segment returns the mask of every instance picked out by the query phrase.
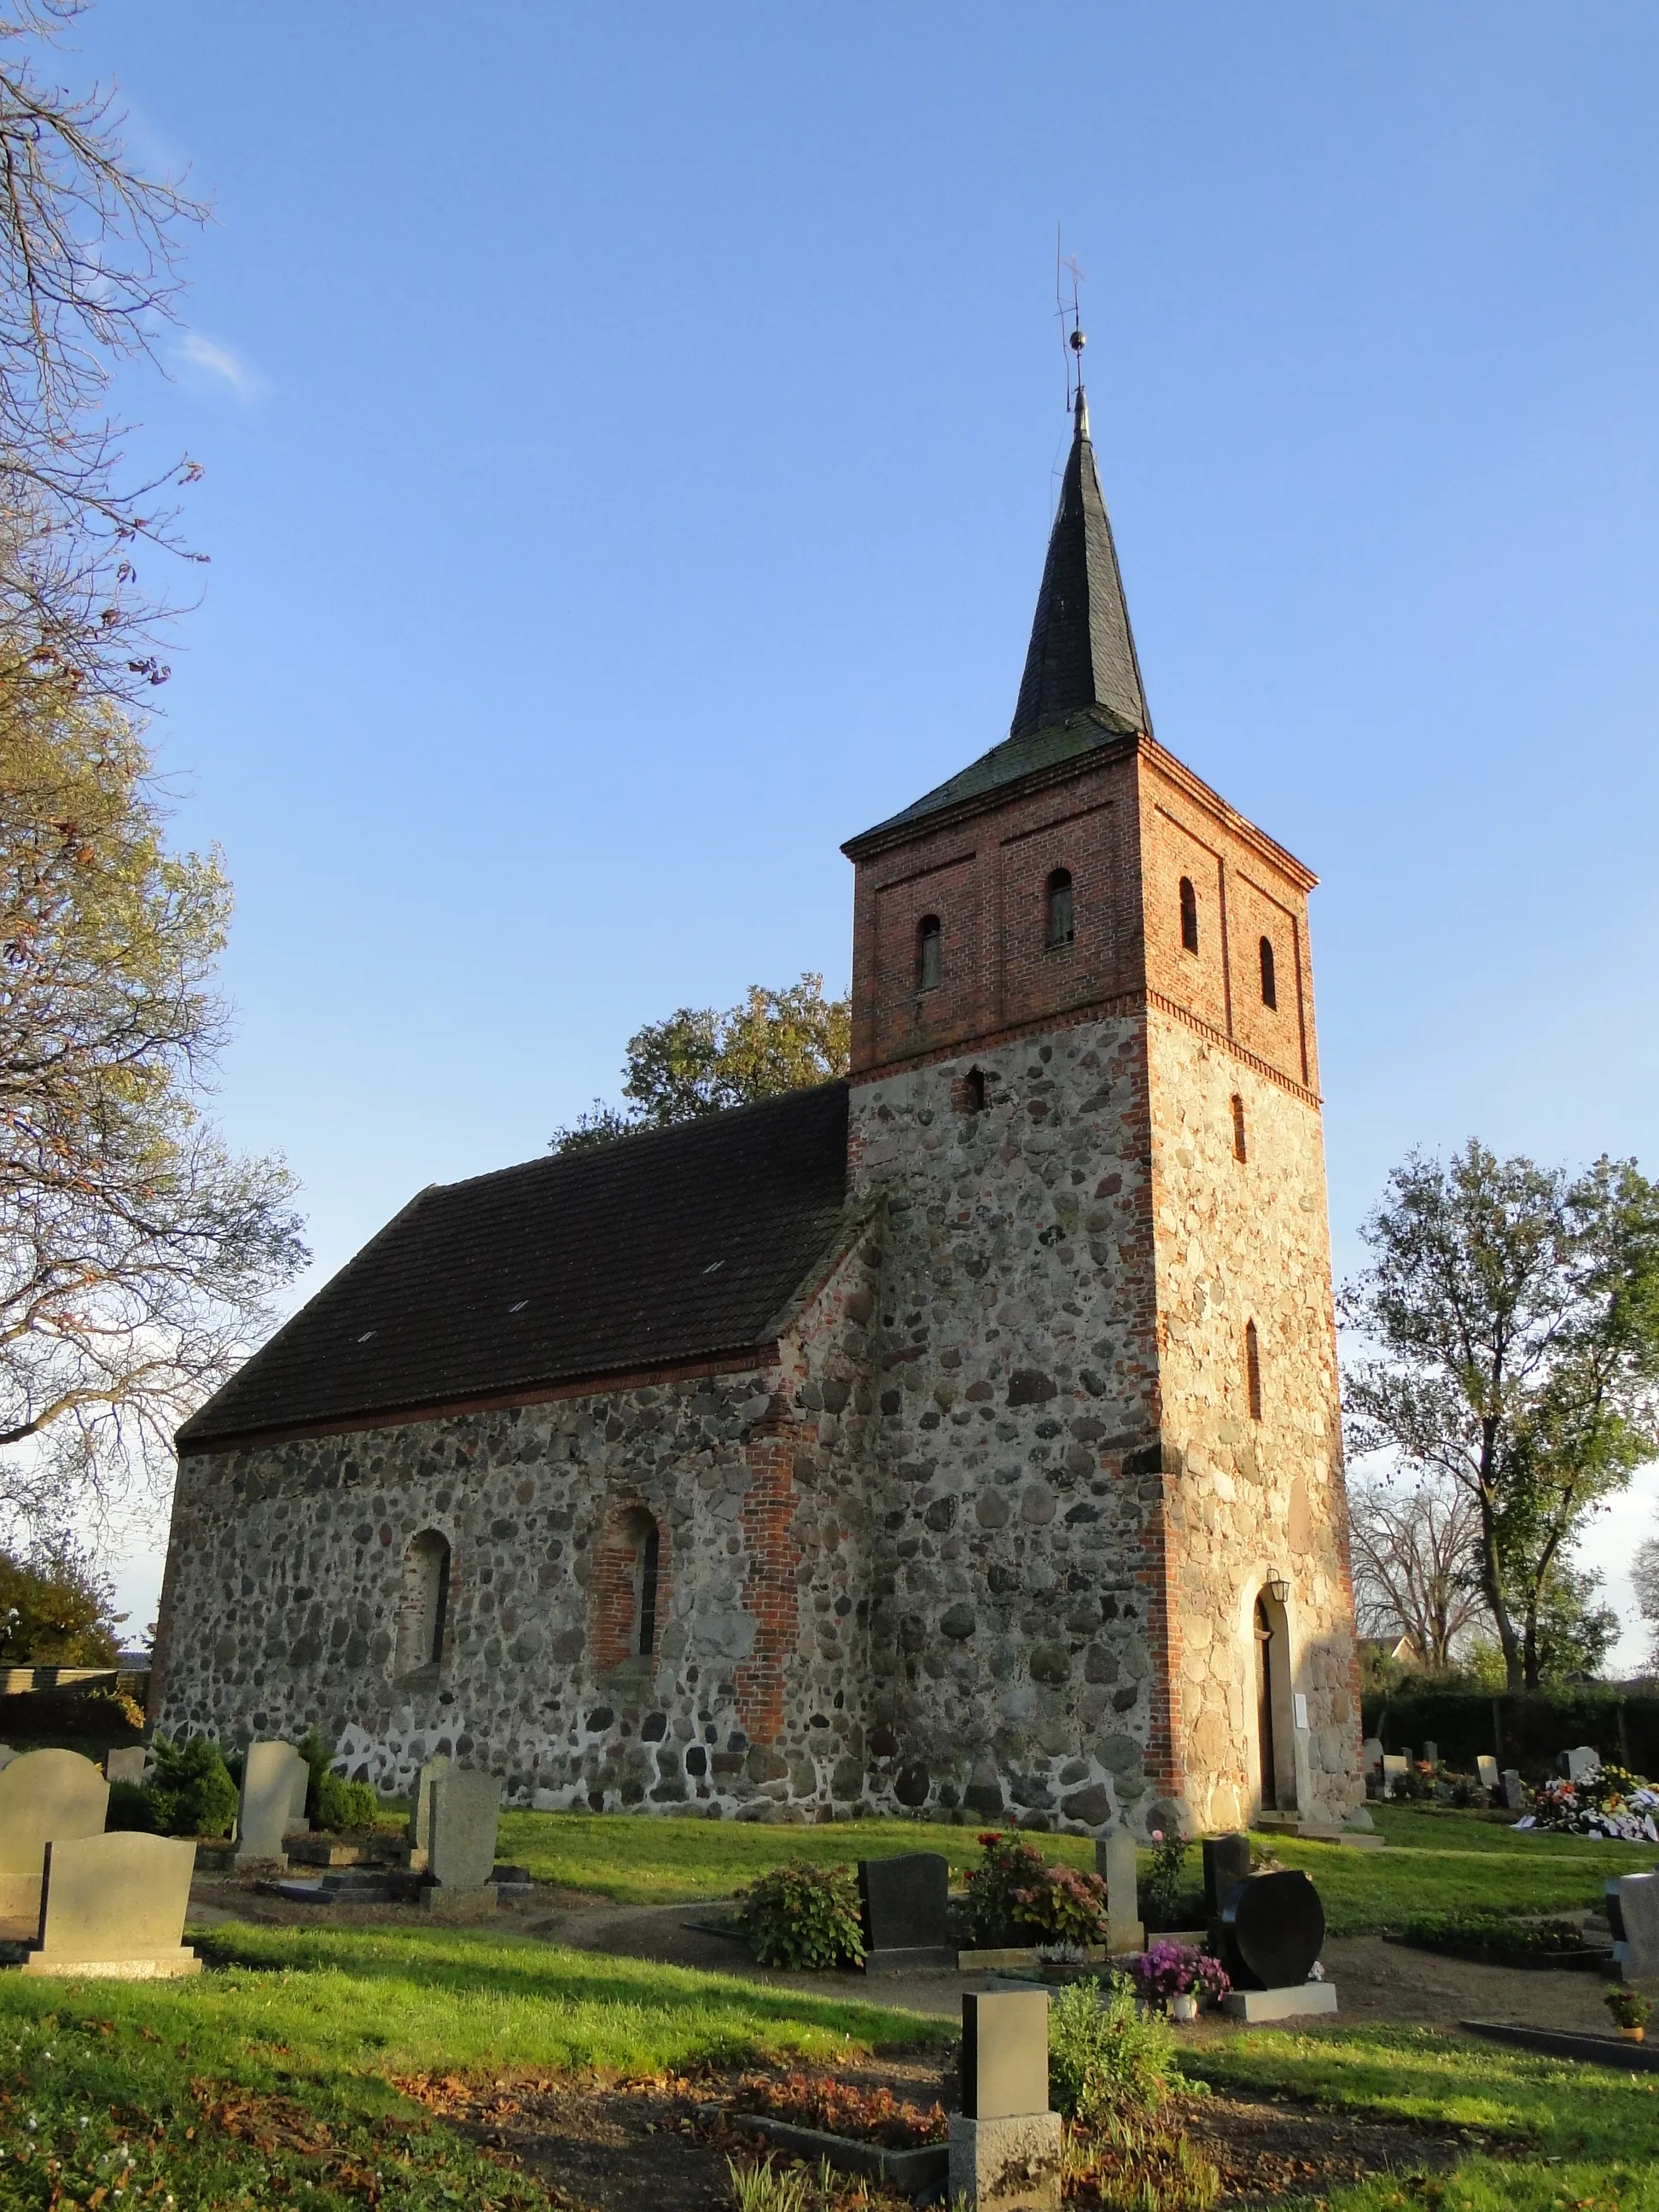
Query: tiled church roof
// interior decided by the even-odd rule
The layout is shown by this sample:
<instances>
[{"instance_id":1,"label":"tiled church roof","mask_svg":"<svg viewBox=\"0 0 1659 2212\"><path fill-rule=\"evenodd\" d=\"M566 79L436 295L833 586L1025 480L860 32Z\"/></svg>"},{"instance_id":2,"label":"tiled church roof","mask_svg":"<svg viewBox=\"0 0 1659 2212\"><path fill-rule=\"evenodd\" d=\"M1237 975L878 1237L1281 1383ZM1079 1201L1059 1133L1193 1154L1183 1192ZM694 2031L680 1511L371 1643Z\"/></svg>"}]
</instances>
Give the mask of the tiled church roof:
<instances>
[{"instance_id":1,"label":"tiled church roof","mask_svg":"<svg viewBox=\"0 0 1659 2212\"><path fill-rule=\"evenodd\" d=\"M462 1401L746 1351L757 1346L833 1240L845 1206L848 1089L842 1081L579 1152L543 1159L420 1193L179 1431L183 1450L267 1431Z\"/></svg>"}]
</instances>

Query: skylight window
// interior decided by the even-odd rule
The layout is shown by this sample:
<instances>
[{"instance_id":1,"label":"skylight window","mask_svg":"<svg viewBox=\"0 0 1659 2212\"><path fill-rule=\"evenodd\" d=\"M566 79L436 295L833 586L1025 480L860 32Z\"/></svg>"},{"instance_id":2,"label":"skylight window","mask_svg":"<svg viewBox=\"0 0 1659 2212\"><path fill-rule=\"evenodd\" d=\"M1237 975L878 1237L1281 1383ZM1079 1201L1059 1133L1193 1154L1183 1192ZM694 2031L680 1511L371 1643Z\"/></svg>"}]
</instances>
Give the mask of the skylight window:
<instances>
[{"instance_id":1,"label":"skylight window","mask_svg":"<svg viewBox=\"0 0 1659 2212\"><path fill-rule=\"evenodd\" d=\"M527 1305L529 1302L527 1299L520 1299L508 1308L509 1313L517 1313L522 1311Z\"/></svg>"},{"instance_id":2,"label":"skylight window","mask_svg":"<svg viewBox=\"0 0 1659 2212\"><path fill-rule=\"evenodd\" d=\"M723 1260L717 1260L708 1267L702 1271L705 1275L709 1275L718 1271L725 1263Z\"/></svg>"},{"instance_id":3,"label":"skylight window","mask_svg":"<svg viewBox=\"0 0 1659 2212\"><path fill-rule=\"evenodd\" d=\"M366 1342L374 1336L376 1332L373 1328L362 1333L356 1340L361 1344Z\"/></svg>"}]
</instances>

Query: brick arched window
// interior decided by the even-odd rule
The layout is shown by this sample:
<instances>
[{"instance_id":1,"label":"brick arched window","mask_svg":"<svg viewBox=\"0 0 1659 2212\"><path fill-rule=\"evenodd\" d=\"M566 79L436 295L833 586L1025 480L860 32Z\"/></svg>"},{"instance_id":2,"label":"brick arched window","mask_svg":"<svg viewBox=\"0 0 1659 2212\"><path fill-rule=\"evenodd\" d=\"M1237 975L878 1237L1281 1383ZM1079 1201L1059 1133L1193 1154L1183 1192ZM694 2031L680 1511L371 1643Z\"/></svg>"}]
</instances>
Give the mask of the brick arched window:
<instances>
[{"instance_id":1,"label":"brick arched window","mask_svg":"<svg viewBox=\"0 0 1659 2212\"><path fill-rule=\"evenodd\" d=\"M1234 1158L1240 1162L1247 1161L1248 1153L1244 1104L1241 1094L1232 1094L1231 1103Z\"/></svg>"},{"instance_id":2,"label":"brick arched window","mask_svg":"<svg viewBox=\"0 0 1659 2212\"><path fill-rule=\"evenodd\" d=\"M400 1675L442 1664L449 1601L452 1558L449 1540L436 1530L426 1530L415 1537L406 1549L403 1586L398 1623L395 1668Z\"/></svg>"},{"instance_id":3,"label":"brick arched window","mask_svg":"<svg viewBox=\"0 0 1659 2212\"><path fill-rule=\"evenodd\" d=\"M937 987L941 980L941 924L938 915L923 916L917 927L916 975L918 989L925 991Z\"/></svg>"},{"instance_id":4,"label":"brick arched window","mask_svg":"<svg viewBox=\"0 0 1659 2212\"><path fill-rule=\"evenodd\" d=\"M595 1658L601 1671L631 1659L655 1656L666 1596L666 1549L659 1522L644 1506L631 1504L615 1513L606 1524L599 1543L592 1587L595 1612Z\"/></svg>"},{"instance_id":5,"label":"brick arched window","mask_svg":"<svg viewBox=\"0 0 1659 2212\"><path fill-rule=\"evenodd\" d=\"M1245 1366L1249 1417L1257 1422L1262 1419L1262 1388L1258 1332L1254 1319L1247 1322L1245 1334Z\"/></svg>"},{"instance_id":6,"label":"brick arched window","mask_svg":"<svg viewBox=\"0 0 1659 2212\"><path fill-rule=\"evenodd\" d=\"M1074 905L1073 879L1069 871L1060 868L1051 872L1047 884L1047 944L1052 949L1071 945L1075 938Z\"/></svg>"},{"instance_id":7,"label":"brick arched window","mask_svg":"<svg viewBox=\"0 0 1659 2212\"><path fill-rule=\"evenodd\" d=\"M1184 950L1195 953L1199 951L1199 928L1197 902L1194 887L1190 878L1183 876L1180 880L1179 890L1182 944Z\"/></svg>"},{"instance_id":8,"label":"brick arched window","mask_svg":"<svg viewBox=\"0 0 1659 2212\"><path fill-rule=\"evenodd\" d=\"M1262 1004L1271 1009L1276 1009L1277 1003L1274 950L1271 939L1264 934L1260 941L1261 986Z\"/></svg>"}]
</instances>

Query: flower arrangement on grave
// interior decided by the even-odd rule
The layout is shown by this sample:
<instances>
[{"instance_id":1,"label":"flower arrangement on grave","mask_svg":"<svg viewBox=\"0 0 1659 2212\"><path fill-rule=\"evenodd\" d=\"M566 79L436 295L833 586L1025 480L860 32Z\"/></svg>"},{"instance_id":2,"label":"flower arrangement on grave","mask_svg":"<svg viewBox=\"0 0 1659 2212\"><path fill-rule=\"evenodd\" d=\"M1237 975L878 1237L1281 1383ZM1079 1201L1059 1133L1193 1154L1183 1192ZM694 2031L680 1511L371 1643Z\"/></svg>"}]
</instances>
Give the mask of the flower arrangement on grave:
<instances>
[{"instance_id":1,"label":"flower arrangement on grave","mask_svg":"<svg viewBox=\"0 0 1659 2212\"><path fill-rule=\"evenodd\" d=\"M1107 1892L1100 1875L1046 1863L1032 1844L997 1832L986 1832L977 1838L984 1857L970 1873L960 1908L963 1933L969 1948L1051 1944L1086 1945L1104 1942L1107 1932Z\"/></svg>"},{"instance_id":2,"label":"flower arrangement on grave","mask_svg":"<svg viewBox=\"0 0 1659 2212\"><path fill-rule=\"evenodd\" d=\"M794 2072L781 2079L757 2074L742 2076L732 2093L731 2107L735 2112L763 2114L806 2128L900 2150L945 2142L948 2133L948 2117L938 2101L926 2108L897 2098L886 2087L868 2088L830 2078Z\"/></svg>"},{"instance_id":3,"label":"flower arrangement on grave","mask_svg":"<svg viewBox=\"0 0 1659 2212\"><path fill-rule=\"evenodd\" d=\"M845 1863L820 1864L798 1860L771 1870L735 1893L734 1926L748 1938L755 1958L763 1965L799 1969L823 1969L858 1965L865 1956L856 1875Z\"/></svg>"},{"instance_id":4,"label":"flower arrangement on grave","mask_svg":"<svg viewBox=\"0 0 1659 2212\"><path fill-rule=\"evenodd\" d=\"M1634 1989L1616 1984L1608 1987L1605 2002L1615 2025L1622 2033L1636 2040L1644 2039L1645 2028L1652 2011L1652 2000Z\"/></svg>"},{"instance_id":5,"label":"flower arrangement on grave","mask_svg":"<svg viewBox=\"0 0 1659 2212\"><path fill-rule=\"evenodd\" d=\"M1218 1960L1195 1946L1164 1940L1136 1956L1127 1970L1139 1998L1150 2008L1160 2008L1176 1997L1191 1996L1202 2003L1216 2004L1231 1990L1231 1979Z\"/></svg>"},{"instance_id":6,"label":"flower arrangement on grave","mask_svg":"<svg viewBox=\"0 0 1659 2212\"><path fill-rule=\"evenodd\" d=\"M1533 1810L1515 1825L1517 1830L1534 1829L1586 1835L1616 1840L1659 1843L1659 1789L1629 1770L1615 1765L1603 1765L1595 1775L1577 1780L1548 1779L1534 1792Z\"/></svg>"}]
</instances>

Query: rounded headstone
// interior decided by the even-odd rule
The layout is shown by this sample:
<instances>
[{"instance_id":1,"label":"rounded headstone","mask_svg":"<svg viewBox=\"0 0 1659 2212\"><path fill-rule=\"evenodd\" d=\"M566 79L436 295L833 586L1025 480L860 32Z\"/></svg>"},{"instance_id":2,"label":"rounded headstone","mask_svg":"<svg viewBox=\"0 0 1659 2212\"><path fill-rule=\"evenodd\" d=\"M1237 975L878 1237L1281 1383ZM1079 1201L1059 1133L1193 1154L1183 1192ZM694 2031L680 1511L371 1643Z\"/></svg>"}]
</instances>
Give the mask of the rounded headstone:
<instances>
[{"instance_id":1,"label":"rounded headstone","mask_svg":"<svg viewBox=\"0 0 1659 2212\"><path fill-rule=\"evenodd\" d=\"M1243 1881L1224 1909L1222 1919L1227 1939L1228 1970L1234 1981L1247 1988L1275 1989L1304 1984L1321 1952L1326 1926L1322 1907L1313 1882L1301 1871L1283 1870L1254 1875Z\"/></svg>"}]
</instances>

